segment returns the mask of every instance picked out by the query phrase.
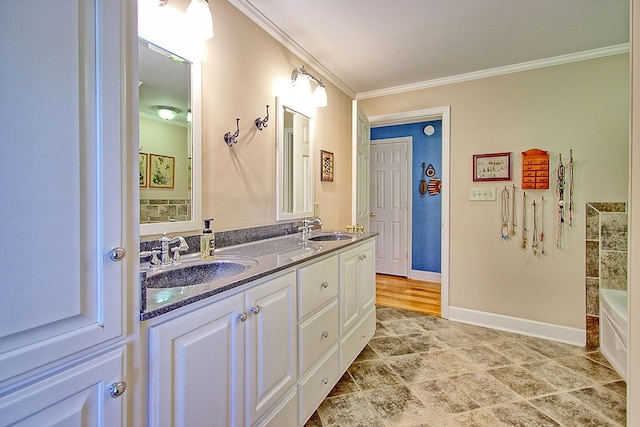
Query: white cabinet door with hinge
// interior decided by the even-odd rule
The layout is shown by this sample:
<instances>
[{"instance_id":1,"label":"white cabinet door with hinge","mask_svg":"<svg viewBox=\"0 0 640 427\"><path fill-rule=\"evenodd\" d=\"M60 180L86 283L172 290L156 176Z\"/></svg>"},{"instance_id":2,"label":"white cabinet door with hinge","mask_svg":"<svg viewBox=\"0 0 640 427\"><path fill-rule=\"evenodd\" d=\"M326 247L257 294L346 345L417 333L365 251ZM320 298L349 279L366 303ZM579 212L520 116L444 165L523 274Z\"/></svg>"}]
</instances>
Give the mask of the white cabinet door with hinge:
<instances>
[{"instance_id":1,"label":"white cabinet door with hinge","mask_svg":"<svg viewBox=\"0 0 640 427\"><path fill-rule=\"evenodd\" d=\"M339 295L340 301L341 336L343 336L358 323L364 311L375 305L375 259L374 242L370 241L348 250L340 254L340 291Z\"/></svg>"},{"instance_id":2,"label":"white cabinet door with hinge","mask_svg":"<svg viewBox=\"0 0 640 427\"><path fill-rule=\"evenodd\" d=\"M295 271L268 281L245 292L245 307L248 311L248 318L245 325L246 354L247 425L251 425L263 415L297 383L297 344L296 275Z\"/></svg>"},{"instance_id":3,"label":"white cabinet door with hinge","mask_svg":"<svg viewBox=\"0 0 640 427\"><path fill-rule=\"evenodd\" d=\"M244 327L243 295L239 294L160 325L149 328L150 350L149 366L150 372L150 426L192 427L209 426L243 426L244 389L243 378L244 345L243 341Z\"/></svg>"},{"instance_id":4,"label":"white cabinet door with hinge","mask_svg":"<svg viewBox=\"0 0 640 427\"><path fill-rule=\"evenodd\" d=\"M42 427L65 426L114 426L125 425L124 414L124 385L121 381L125 362L125 348L121 347L106 354L94 358L79 365L56 374L0 398L0 426L35 426Z\"/></svg>"},{"instance_id":5,"label":"white cabinet door with hinge","mask_svg":"<svg viewBox=\"0 0 640 427\"><path fill-rule=\"evenodd\" d=\"M0 82L0 115L4 119L0 148L0 216L2 220L0 230L4 243L0 247L1 288L0 311L0 391L23 382L29 376L70 361L71 357L95 346L123 335L122 299L125 277L122 246L124 219L122 201L125 185L122 165L125 123L122 112L126 69L123 58L125 1L74 0L54 1L0 1Z\"/></svg>"}]
</instances>

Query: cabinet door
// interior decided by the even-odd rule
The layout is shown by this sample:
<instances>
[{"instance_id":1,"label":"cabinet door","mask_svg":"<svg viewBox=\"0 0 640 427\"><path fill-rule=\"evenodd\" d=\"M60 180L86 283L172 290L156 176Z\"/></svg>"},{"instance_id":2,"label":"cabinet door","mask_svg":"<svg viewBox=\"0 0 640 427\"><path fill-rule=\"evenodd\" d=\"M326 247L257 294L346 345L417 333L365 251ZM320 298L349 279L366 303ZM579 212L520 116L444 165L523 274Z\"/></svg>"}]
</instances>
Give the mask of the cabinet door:
<instances>
[{"instance_id":1,"label":"cabinet door","mask_svg":"<svg viewBox=\"0 0 640 427\"><path fill-rule=\"evenodd\" d=\"M210 425L231 426L243 426L243 324L239 317L242 312L243 295L236 295L161 325L149 329L150 348L150 426L188 426L197 427Z\"/></svg>"},{"instance_id":2,"label":"cabinet door","mask_svg":"<svg viewBox=\"0 0 640 427\"><path fill-rule=\"evenodd\" d=\"M364 313L372 307L375 306L376 293L375 262L375 247L372 241L361 246L361 250L359 258L358 275L359 285L362 296L361 304L362 308L362 313Z\"/></svg>"},{"instance_id":3,"label":"cabinet door","mask_svg":"<svg viewBox=\"0 0 640 427\"><path fill-rule=\"evenodd\" d=\"M23 373L40 369L46 365L123 334L122 319L123 262L112 261L109 256L111 249L122 246L123 229L122 200L124 190L121 140L125 130L122 113L125 67L121 58L125 20L121 20L124 1L72 0L48 1L0 1L0 62L0 115L3 119L0 153L0 200L1 234L5 243L0 246L1 293L0 310L0 389L24 377Z\"/></svg>"},{"instance_id":4,"label":"cabinet door","mask_svg":"<svg viewBox=\"0 0 640 427\"><path fill-rule=\"evenodd\" d=\"M124 400L131 392L126 392L120 397L111 397L109 389L111 384L122 381L123 377L125 347L113 351L35 383L16 392L0 398L0 426L14 425L47 427L60 426L113 426L126 425L123 415Z\"/></svg>"},{"instance_id":5,"label":"cabinet door","mask_svg":"<svg viewBox=\"0 0 640 427\"><path fill-rule=\"evenodd\" d=\"M360 252L360 247L355 247L340 254L340 290L339 294L340 302L340 309L341 337L358 322L360 311L359 291L358 268Z\"/></svg>"},{"instance_id":6,"label":"cabinet door","mask_svg":"<svg viewBox=\"0 0 640 427\"><path fill-rule=\"evenodd\" d=\"M246 325L246 342L247 414L248 424L252 424L263 415L286 393L294 386L297 380L296 282L295 271L283 276L276 278L245 292L245 307L249 315Z\"/></svg>"}]
</instances>

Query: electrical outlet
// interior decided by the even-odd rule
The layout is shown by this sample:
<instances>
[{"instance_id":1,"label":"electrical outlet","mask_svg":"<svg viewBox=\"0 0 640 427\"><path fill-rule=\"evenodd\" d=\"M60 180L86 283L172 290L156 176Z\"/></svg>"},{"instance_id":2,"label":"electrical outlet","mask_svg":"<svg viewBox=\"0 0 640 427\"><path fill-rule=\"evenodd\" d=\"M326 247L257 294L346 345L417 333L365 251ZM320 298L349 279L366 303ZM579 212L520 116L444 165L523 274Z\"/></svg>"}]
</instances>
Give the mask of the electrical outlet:
<instances>
[{"instance_id":1,"label":"electrical outlet","mask_svg":"<svg viewBox=\"0 0 640 427\"><path fill-rule=\"evenodd\" d=\"M320 217L320 207L318 202L316 202L315 201L314 206L313 216L317 218Z\"/></svg>"},{"instance_id":2,"label":"electrical outlet","mask_svg":"<svg viewBox=\"0 0 640 427\"><path fill-rule=\"evenodd\" d=\"M496 187L471 187L469 193L469 200L476 201L492 201L496 200Z\"/></svg>"}]
</instances>

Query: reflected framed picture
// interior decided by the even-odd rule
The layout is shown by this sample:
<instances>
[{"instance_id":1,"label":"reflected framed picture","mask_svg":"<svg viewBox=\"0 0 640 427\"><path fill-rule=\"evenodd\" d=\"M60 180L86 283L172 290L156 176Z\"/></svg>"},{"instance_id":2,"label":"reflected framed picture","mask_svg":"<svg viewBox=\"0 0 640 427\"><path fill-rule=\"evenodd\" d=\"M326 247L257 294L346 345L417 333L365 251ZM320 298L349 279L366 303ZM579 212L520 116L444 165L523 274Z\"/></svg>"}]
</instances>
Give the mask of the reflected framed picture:
<instances>
[{"instance_id":1,"label":"reflected framed picture","mask_svg":"<svg viewBox=\"0 0 640 427\"><path fill-rule=\"evenodd\" d=\"M147 185L148 177L148 153L139 153L139 186L142 188L146 188L148 184Z\"/></svg>"},{"instance_id":2,"label":"reflected framed picture","mask_svg":"<svg viewBox=\"0 0 640 427\"><path fill-rule=\"evenodd\" d=\"M155 154L150 154L150 168L149 187L154 188L174 188L175 166L175 158L171 156L167 156Z\"/></svg>"},{"instance_id":3,"label":"reflected framed picture","mask_svg":"<svg viewBox=\"0 0 640 427\"><path fill-rule=\"evenodd\" d=\"M321 150L321 181L333 181L334 175L334 153L322 150Z\"/></svg>"},{"instance_id":4,"label":"reflected framed picture","mask_svg":"<svg viewBox=\"0 0 640 427\"><path fill-rule=\"evenodd\" d=\"M473 155L473 181L511 181L510 151L505 153L499 153L481 154Z\"/></svg>"}]
</instances>

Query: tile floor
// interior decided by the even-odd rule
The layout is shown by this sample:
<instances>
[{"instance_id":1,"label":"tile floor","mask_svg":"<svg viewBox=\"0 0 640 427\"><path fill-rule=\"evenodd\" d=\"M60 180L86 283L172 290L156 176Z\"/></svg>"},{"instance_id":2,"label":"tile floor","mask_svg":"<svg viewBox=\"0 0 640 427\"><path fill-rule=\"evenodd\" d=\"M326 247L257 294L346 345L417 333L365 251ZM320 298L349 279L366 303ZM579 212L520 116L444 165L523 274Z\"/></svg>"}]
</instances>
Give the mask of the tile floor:
<instances>
[{"instance_id":1,"label":"tile floor","mask_svg":"<svg viewBox=\"0 0 640 427\"><path fill-rule=\"evenodd\" d=\"M449 321L438 317L378 306L376 334L308 422L305 427L354 426L524 426L626 426L626 384L598 351L590 352L582 348Z\"/></svg>"}]
</instances>

